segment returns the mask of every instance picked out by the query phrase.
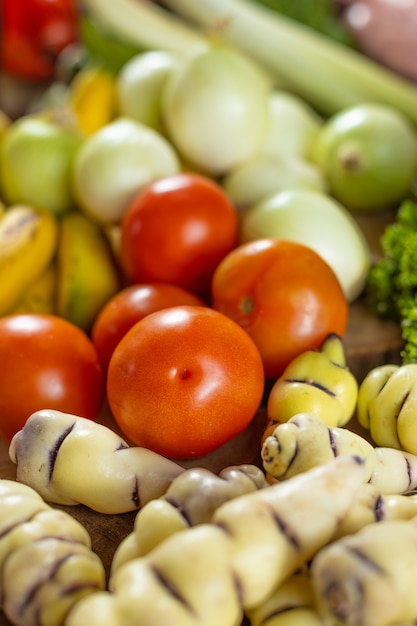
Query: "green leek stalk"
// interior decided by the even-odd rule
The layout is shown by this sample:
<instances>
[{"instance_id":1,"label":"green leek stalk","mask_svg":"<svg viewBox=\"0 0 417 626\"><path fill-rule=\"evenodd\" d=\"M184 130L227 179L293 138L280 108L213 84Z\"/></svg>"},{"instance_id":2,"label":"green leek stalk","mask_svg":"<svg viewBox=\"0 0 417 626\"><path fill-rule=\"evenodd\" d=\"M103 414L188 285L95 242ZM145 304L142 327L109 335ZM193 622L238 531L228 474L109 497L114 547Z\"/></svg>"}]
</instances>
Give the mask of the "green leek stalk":
<instances>
[{"instance_id":1,"label":"green leek stalk","mask_svg":"<svg viewBox=\"0 0 417 626\"><path fill-rule=\"evenodd\" d=\"M378 102L394 107L405 115L417 126L417 87L354 50L332 40L311 29L251 0L164 0L164 4L174 13L199 30L212 31L220 28L224 37L266 68L280 86L289 90L300 96L324 115L331 115L347 107L366 102ZM117 0L111 0L117 5Z\"/></svg>"},{"instance_id":2,"label":"green leek stalk","mask_svg":"<svg viewBox=\"0 0 417 626\"><path fill-rule=\"evenodd\" d=\"M206 39L198 33L197 29L187 26L184 21L158 5L148 0L80 0L81 10L91 16L94 20L105 32L123 41L127 44L135 46L143 50L167 50L180 53L188 53L194 48L200 48L206 46Z\"/></svg>"}]
</instances>

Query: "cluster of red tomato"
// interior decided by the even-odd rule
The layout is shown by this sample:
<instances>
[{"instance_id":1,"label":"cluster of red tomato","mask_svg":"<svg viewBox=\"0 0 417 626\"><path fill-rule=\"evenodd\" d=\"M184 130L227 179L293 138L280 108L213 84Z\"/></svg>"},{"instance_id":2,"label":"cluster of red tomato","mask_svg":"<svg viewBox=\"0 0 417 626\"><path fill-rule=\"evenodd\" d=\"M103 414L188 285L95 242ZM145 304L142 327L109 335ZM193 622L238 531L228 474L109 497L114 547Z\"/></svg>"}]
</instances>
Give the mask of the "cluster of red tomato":
<instances>
[{"instance_id":1,"label":"cluster of red tomato","mask_svg":"<svg viewBox=\"0 0 417 626\"><path fill-rule=\"evenodd\" d=\"M344 336L349 308L339 283L330 267L310 248L288 241L263 239L239 245L238 214L221 187L202 175L183 173L154 182L133 200L121 225L120 265L126 279L126 287L110 300L97 317L90 336L60 317L49 316L9 316L0 320L1 375L0 380L0 432L9 440L34 410L49 407L97 420L105 399L124 434L135 444L145 446L172 458L196 457L210 452L241 432L251 422L263 398L265 378L277 378L291 359L306 349L318 348L329 331Z\"/></svg>"}]
</instances>

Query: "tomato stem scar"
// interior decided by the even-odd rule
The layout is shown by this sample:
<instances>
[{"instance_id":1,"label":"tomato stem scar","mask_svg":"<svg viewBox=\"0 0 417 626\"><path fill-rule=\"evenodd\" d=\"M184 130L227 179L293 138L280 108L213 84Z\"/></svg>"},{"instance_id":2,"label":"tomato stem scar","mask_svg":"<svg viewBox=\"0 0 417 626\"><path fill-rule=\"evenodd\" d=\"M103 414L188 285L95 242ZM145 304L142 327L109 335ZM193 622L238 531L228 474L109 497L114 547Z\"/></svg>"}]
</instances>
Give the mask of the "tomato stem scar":
<instances>
[{"instance_id":1,"label":"tomato stem scar","mask_svg":"<svg viewBox=\"0 0 417 626\"><path fill-rule=\"evenodd\" d=\"M252 296L245 296L241 301L240 305L240 309L244 314L248 315L252 314L255 308L255 306L254 301Z\"/></svg>"},{"instance_id":2,"label":"tomato stem scar","mask_svg":"<svg viewBox=\"0 0 417 626\"><path fill-rule=\"evenodd\" d=\"M180 374L180 378L184 380L188 378L190 375L189 370L187 368L183 368L183 369Z\"/></svg>"}]
</instances>

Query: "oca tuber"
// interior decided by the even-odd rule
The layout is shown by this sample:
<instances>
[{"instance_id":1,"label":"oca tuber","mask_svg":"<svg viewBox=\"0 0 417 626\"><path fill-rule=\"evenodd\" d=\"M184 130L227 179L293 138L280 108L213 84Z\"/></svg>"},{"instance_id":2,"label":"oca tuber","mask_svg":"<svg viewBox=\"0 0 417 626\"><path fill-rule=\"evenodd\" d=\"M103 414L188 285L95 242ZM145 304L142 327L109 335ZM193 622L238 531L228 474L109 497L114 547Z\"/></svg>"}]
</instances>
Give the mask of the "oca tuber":
<instances>
[{"instance_id":1,"label":"oca tuber","mask_svg":"<svg viewBox=\"0 0 417 626\"><path fill-rule=\"evenodd\" d=\"M286 423L278 425L270 436L265 439L261 452L264 467L270 476L277 479L285 479L328 461L339 455L354 454L361 456L366 464L367 480L384 494L407 493L417 488L417 456L404 451L388 447L375 447L359 435L345 428L327 426L321 418L316 415L308 413L301 413L294 416Z\"/></svg>"},{"instance_id":2,"label":"oca tuber","mask_svg":"<svg viewBox=\"0 0 417 626\"><path fill-rule=\"evenodd\" d=\"M411 520L393 520L367 526L355 534L343 537L325 547L313 558L311 566L311 578L318 609L326 624L341 626L386 626L417 619L417 596L415 592L415 580L417 569L417 523L415 518Z\"/></svg>"},{"instance_id":3,"label":"oca tuber","mask_svg":"<svg viewBox=\"0 0 417 626\"><path fill-rule=\"evenodd\" d=\"M70 505L83 504L99 512L114 514L137 510L147 502L164 494L171 483L184 469L175 463L145 448L131 447L109 428L85 418L53 410L46 409L35 412L29 417L24 426L12 439L9 449L10 458L17 466L16 474L17 480L32 487L47 501L58 504Z\"/></svg>"},{"instance_id":4,"label":"oca tuber","mask_svg":"<svg viewBox=\"0 0 417 626\"><path fill-rule=\"evenodd\" d=\"M16 626L62 626L69 610L82 598L105 587L105 571L100 559L91 549L90 537L82 525L65 512L53 509L31 488L12 480L0 479L0 604L7 618Z\"/></svg>"},{"instance_id":5,"label":"oca tuber","mask_svg":"<svg viewBox=\"0 0 417 626\"><path fill-rule=\"evenodd\" d=\"M215 511L221 504L235 497L261 489L268 486L265 476L258 467L251 465L229 466L222 470L218 476L205 468L197 468L186 470L173 481L167 491L161 498L150 501L136 514L134 529L121 543L115 553L112 563L113 572L124 562L146 554L163 540L174 533L198 524L210 522Z\"/></svg>"},{"instance_id":6,"label":"oca tuber","mask_svg":"<svg viewBox=\"0 0 417 626\"><path fill-rule=\"evenodd\" d=\"M91 600L81 600L68 616L66 626L78 626L82 624L106 626L129 626L140 622L141 626L154 626L164 624L173 626L234 626L240 624L244 611L250 610L261 603L287 578L293 574L332 538L338 525L349 509L359 488L365 480L365 468L362 459L351 455L341 457L286 481L233 499L221 505L215 512L211 524L202 524L179 532L165 540L143 557L133 559L120 567L110 579L108 592L92 594Z\"/></svg>"}]
</instances>

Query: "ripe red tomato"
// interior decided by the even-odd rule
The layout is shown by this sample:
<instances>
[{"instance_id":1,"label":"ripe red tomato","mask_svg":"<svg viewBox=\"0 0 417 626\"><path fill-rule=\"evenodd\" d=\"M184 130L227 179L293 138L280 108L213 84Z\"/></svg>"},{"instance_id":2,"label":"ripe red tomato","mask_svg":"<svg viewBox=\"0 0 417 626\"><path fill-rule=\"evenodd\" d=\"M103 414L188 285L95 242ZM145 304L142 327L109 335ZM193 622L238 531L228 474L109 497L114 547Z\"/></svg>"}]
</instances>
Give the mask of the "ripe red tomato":
<instances>
[{"instance_id":1,"label":"ripe red tomato","mask_svg":"<svg viewBox=\"0 0 417 626\"><path fill-rule=\"evenodd\" d=\"M183 173L157 180L137 195L130 205L123 219L121 227L121 248L120 257L122 269L128 281L132 283L149 282L163 282L177 285L202 297L209 295L212 275L219 261L237 245L238 231L238 218L234 207L221 187L208 178L192 173Z\"/></svg>"},{"instance_id":2,"label":"ripe red tomato","mask_svg":"<svg viewBox=\"0 0 417 626\"><path fill-rule=\"evenodd\" d=\"M129 329L142 318L153 312L166 308L179 305L205 305L204 301L192 293L174 285L159 283L152 284L140 284L128 286L120 291L106 303L94 322L91 333L91 337L99 355L103 368L107 370L109 361L116 346Z\"/></svg>"},{"instance_id":3,"label":"ripe red tomato","mask_svg":"<svg viewBox=\"0 0 417 626\"><path fill-rule=\"evenodd\" d=\"M43 314L18 314L0 318L0 351L1 357L0 384L0 435L9 442L14 434L21 429L29 416L34 412L41 409L55 409L93 419L98 417L104 398L105 389L103 373L95 347L87 335L75 325L58 316Z\"/></svg>"},{"instance_id":4,"label":"ripe red tomato","mask_svg":"<svg viewBox=\"0 0 417 626\"><path fill-rule=\"evenodd\" d=\"M342 338L346 328L348 317L348 304L336 275L327 263L312 249L296 242L274 239L259 239L239 246L223 259L217 268L212 281L212 306L235 321L248 332L261 353L267 378L277 378L292 359L305 350L319 348L328 333L335 332Z\"/></svg>"},{"instance_id":5,"label":"ripe red tomato","mask_svg":"<svg viewBox=\"0 0 417 626\"><path fill-rule=\"evenodd\" d=\"M251 339L235 322L208 307L178 306L152 313L134 325L116 347L109 365L107 383L108 402L114 418L125 435L136 445L145 447L170 458L190 458L202 456L218 448L246 428L256 413L262 399L264 384L264 372L259 352Z\"/></svg>"}]
</instances>

